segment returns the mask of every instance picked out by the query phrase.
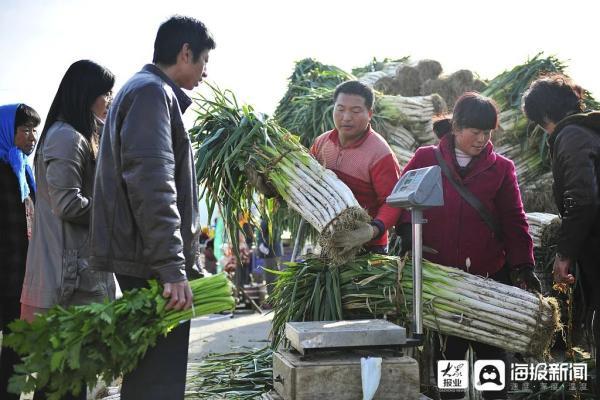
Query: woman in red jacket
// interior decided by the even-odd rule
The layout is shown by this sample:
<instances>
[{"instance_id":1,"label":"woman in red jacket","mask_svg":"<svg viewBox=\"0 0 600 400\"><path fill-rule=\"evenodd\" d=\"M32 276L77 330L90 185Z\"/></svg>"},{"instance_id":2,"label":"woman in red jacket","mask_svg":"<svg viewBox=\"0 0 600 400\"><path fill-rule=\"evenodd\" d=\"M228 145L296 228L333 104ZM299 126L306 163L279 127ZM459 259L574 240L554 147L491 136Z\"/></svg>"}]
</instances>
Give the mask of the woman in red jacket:
<instances>
[{"instance_id":1,"label":"woman in red jacket","mask_svg":"<svg viewBox=\"0 0 600 400\"><path fill-rule=\"evenodd\" d=\"M533 246L524 212L514 166L512 161L496 153L490 140L492 130L497 128L498 114L497 107L492 100L476 93L469 92L462 95L455 104L452 119L446 119L435 122L434 129L441 139L438 145L419 148L404 169L403 174L410 170L439 164L436 155L438 151L456 181L461 183L478 199L497 222L496 232L485 222L479 212L462 197L446 176L442 174L444 197L444 206L431 208L423 212L428 222L423 225L423 244L438 252L434 254L424 253L425 258L437 263L462 269L473 274L491 278L500 282L540 290L540 284L533 272ZM471 343L478 359L506 359L505 350L498 348L449 336L443 354L446 359L463 359L467 348ZM484 398L506 399L506 392L484 392ZM465 393L443 393L442 399L461 399ZM411 218L406 211L401 218L406 222Z\"/></svg>"}]
</instances>

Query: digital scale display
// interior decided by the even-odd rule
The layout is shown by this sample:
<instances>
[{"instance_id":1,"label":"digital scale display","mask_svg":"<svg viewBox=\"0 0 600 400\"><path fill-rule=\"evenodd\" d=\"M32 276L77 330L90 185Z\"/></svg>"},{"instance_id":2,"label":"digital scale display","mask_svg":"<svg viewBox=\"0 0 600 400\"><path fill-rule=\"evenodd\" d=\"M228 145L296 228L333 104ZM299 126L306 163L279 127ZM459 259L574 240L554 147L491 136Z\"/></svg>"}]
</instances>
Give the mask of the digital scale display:
<instances>
[{"instance_id":1,"label":"digital scale display","mask_svg":"<svg viewBox=\"0 0 600 400\"><path fill-rule=\"evenodd\" d=\"M441 169L438 165L429 167L417 169L409 171L402 176L390 195L386 200L386 203L394 207L409 208L423 208L443 205L443 195L441 179Z\"/></svg>"}]
</instances>

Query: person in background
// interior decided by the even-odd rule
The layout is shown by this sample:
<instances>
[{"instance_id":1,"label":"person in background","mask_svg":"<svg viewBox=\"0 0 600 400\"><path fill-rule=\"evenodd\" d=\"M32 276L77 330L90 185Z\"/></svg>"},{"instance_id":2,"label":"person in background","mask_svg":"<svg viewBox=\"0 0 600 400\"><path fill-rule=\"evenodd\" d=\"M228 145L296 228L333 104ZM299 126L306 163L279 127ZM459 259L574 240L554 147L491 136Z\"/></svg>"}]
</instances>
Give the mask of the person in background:
<instances>
[{"instance_id":1,"label":"person in background","mask_svg":"<svg viewBox=\"0 0 600 400\"><path fill-rule=\"evenodd\" d=\"M253 271L253 254L254 232L251 224L249 214L244 214L239 219L239 223L241 230L238 238L239 242L238 246L241 263L237 261L235 275L236 279L235 281L237 287L242 288L251 283L251 275Z\"/></svg>"},{"instance_id":2,"label":"person in background","mask_svg":"<svg viewBox=\"0 0 600 400\"><path fill-rule=\"evenodd\" d=\"M157 278L162 284L167 309L190 309L194 298L187 278L196 272L199 225L198 196L192 147L182 117L192 102L182 89L193 90L207 75L207 65L210 51L215 48L214 39L203 23L191 17L173 16L159 26L154 45L153 63L146 65L123 85L111 105L103 132L95 177L94 202L92 206L91 249L90 266L97 270L115 272L122 291L146 287L150 278ZM190 325L189 321L173 329L167 336L159 338L155 346L147 351L134 370L124 375L121 393L121 400L184 399Z\"/></svg>"},{"instance_id":3,"label":"person in background","mask_svg":"<svg viewBox=\"0 0 600 400\"><path fill-rule=\"evenodd\" d=\"M218 260L216 258L214 254L214 237L206 241L206 246L204 252L204 258L205 268L209 273L213 274L217 274L217 264Z\"/></svg>"},{"instance_id":4,"label":"person in background","mask_svg":"<svg viewBox=\"0 0 600 400\"><path fill-rule=\"evenodd\" d=\"M209 232L209 227L205 226L206 227L202 227L201 232L199 236L199 244L201 245L206 244L206 242L210 239Z\"/></svg>"},{"instance_id":5,"label":"person in background","mask_svg":"<svg viewBox=\"0 0 600 400\"><path fill-rule=\"evenodd\" d=\"M498 110L493 100L473 92L464 93L457 101L451 119L441 119L433 125L441 139L438 145L419 148L404 169L403 174L415 169L438 165L449 173L450 177L441 172L445 205L424 210L424 217L427 221L422 230L425 257L432 262L461 269L472 274L490 278L499 282L540 291L542 286L534 273L533 243L529 233L513 162L495 152L491 140L492 131L497 128ZM461 360L470 344L478 359L506 360L506 351L500 348L447 335L444 348L437 349L436 359ZM479 211L468 203L452 183L450 179L465 187L482 205L485 210ZM483 392L483 399L506 399L506 390L499 392ZM464 396L463 392L441 393L441 399L460 399ZM484 219L482 211L488 214L497 224L494 230ZM402 211L401 223L410 223L410 212ZM425 252L425 246L436 251Z\"/></svg>"},{"instance_id":6,"label":"person in background","mask_svg":"<svg viewBox=\"0 0 600 400\"><path fill-rule=\"evenodd\" d=\"M347 81L337 86L334 92L333 118L336 129L323 133L315 140L309 152L326 168L331 170L348 186L361 206L367 210L372 219L371 223L365 223L357 229L347 232L339 232L333 239L334 245L342 249L342 253L355 247L364 246L366 250L377 253L387 253L388 237L387 231L396 223L401 211L386 204L386 199L391 193L400 176L400 167L395 155L383 137L373 130L370 123L373 114L374 94L371 88L358 81Z\"/></svg>"},{"instance_id":7,"label":"person in background","mask_svg":"<svg viewBox=\"0 0 600 400\"><path fill-rule=\"evenodd\" d=\"M600 257L600 111L584 113L584 90L562 74L554 74L534 80L523 96L523 110L527 118L539 125L547 132L552 166L554 199L561 218L561 223L558 235L556 254L553 267L554 281L561 285L571 285L578 281L578 287L587 303L583 306L595 314L591 328L596 346L600 343L600 325L598 321L598 310L600 310L600 271L599 267ZM595 390L596 397L600 394L600 379L596 379ZM596 366L600 361L600 352L596 350Z\"/></svg>"},{"instance_id":8,"label":"person in background","mask_svg":"<svg viewBox=\"0 0 600 400\"><path fill-rule=\"evenodd\" d=\"M263 219L260 223L260 229L257 229L257 254L259 258L263 259L263 264L264 268L277 271L280 270L281 260L283 252L282 244L280 239L281 235L277 231L277 227L273 226L274 235L271 235L269 225L267 221ZM267 284L267 293L270 295L273 289L273 285L276 278L276 275L264 270L264 277Z\"/></svg>"},{"instance_id":9,"label":"person in background","mask_svg":"<svg viewBox=\"0 0 600 400\"><path fill-rule=\"evenodd\" d=\"M26 264L27 251L31 235L36 187L32 170L27 161L27 156L32 153L37 141L37 127L40 123L40 117L34 109L25 104L0 105L0 239L0 303L0 329L5 336L9 331L8 324L20 316L20 298ZM11 348L1 347L0 352L0 398L7 400L18 400L20 395L8 393L8 380L13 373L15 364L19 362L19 356Z\"/></svg>"}]
</instances>

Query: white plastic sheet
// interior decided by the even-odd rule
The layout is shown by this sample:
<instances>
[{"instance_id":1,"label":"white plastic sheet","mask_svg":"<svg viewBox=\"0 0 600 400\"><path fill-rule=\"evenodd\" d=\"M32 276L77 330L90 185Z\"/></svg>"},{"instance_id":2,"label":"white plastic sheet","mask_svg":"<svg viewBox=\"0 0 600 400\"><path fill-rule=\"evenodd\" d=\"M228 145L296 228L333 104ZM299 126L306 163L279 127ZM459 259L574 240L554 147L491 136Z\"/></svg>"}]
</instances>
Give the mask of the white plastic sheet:
<instances>
[{"instance_id":1,"label":"white plastic sheet","mask_svg":"<svg viewBox=\"0 0 600 400\"><path fill-rule=\"evenodd\" d=\"M378 357L366 357L368 358L361 357L361 376L363 396L363 400L372 400L378 388L381 377L381 370L382 358Z\"/></svg>"}]
</instances>

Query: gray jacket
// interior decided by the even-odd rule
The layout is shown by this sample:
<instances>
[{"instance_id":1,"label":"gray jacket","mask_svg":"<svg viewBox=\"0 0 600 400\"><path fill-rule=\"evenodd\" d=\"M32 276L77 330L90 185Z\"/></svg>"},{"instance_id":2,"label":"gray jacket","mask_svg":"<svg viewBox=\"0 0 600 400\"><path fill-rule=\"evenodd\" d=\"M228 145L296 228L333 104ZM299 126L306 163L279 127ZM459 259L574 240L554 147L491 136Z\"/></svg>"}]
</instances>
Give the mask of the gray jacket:
<instances>
[{"instance_id":1,"label":"gray jacket","mask_svg":"<svg viewBox=\"0 0 600 400\"><path fill-rule=\"evenodd\" d=\"M192 102L187 95L154 65L147 65L126 83L116 96L110 108L102 136L95 178L94 202L92 206L91 246L90 264L93 268L141 278L157 277L163 282L176 282L186 279L186 274L196 263L198 224L198 198L192 148L182 120L182 115Z\"/></svg>"},{"instance_id":2,"label":"gray jacket","mask_svg":"<svg viewBox=\"0 0 600 400\"><path fill-rule=\"evenodd\" d=\"M49 128L40 146L36 160L35 171L37 185L36 202L31 240L29 244L21 302L27 305L39 308L48 308L56 304L66 305L77 304L84 304L114 297L114 281L112 275L90 270L88 266L88 236L94 169L94 158L90 143L68 123L57 121Z\"/></svg>"}]
</instances>

